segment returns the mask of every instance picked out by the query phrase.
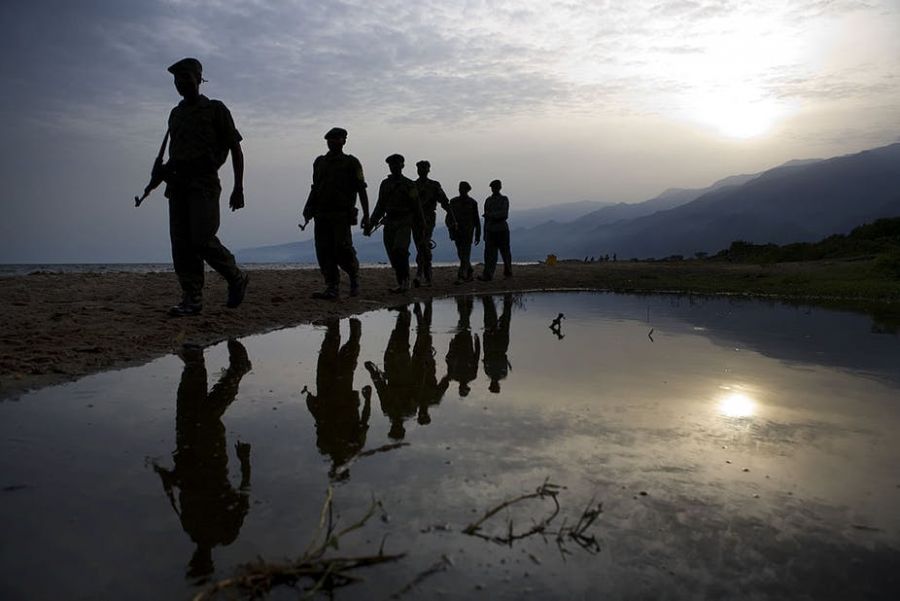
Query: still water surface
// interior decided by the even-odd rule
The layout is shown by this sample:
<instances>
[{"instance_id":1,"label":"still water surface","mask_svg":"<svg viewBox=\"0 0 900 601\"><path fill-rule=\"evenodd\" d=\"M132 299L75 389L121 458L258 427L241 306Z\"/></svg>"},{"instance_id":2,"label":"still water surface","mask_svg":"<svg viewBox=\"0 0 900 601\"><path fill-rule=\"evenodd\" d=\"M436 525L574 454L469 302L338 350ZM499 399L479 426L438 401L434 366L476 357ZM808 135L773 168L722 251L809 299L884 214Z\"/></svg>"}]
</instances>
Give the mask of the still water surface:
<instances>
[{"instance_id":1,"label":"still water surface","mask_svg":"<svg viewBox=\"0 0 900 601\"><path fill-rule=\"evenodd\" d=\"M169 356L137 368L105 373L0 403L0 599L188 599L203 582L230 576L237 565L262 557L275 560L300 554L315 530L326 489L331 483L341 522L351 523L377 498L382 506L364 528L341 541L340 554L406 552L404 560L358 572L365 581L337 591L337 598L388 598L436 563L443 567L406 593L407 598L463 599L730 598L900 599L900 338L875 326L865 315L742 300L580 293L455 298L261 335ZM537 535L503 545L466 535L461 530L503 500L534 490L547 480L560 486L560 513L550 529L574 523L593 499L604 511L588 531L601 545L598 553ZM552 510L552 503L531 500L502 511L482 528L487 535L521 532ZM557 329L548 327L559 312L565 315ZM295 598L283 589L272 598Z\"/></svg>"}]
</instances>

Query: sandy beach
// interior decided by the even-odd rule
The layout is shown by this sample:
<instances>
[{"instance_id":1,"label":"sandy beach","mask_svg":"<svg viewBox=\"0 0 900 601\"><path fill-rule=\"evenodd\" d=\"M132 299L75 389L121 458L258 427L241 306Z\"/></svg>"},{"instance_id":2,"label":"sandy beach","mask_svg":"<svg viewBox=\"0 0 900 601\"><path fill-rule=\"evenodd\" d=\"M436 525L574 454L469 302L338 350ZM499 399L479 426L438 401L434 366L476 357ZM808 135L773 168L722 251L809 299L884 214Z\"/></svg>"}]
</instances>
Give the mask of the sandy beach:
<instances>
[{"instance_id":1,"label":"sandy beach","mask_svg":"<svg viewBox=\"0 0 900 601\"><path fill-rule=\"evenodd\" d=\"M433 287L415 289L404 295L392 294L393 274L389 269L364 268L361 279L363 293L357 298L342 297L338 302L314 300L309 296L323 286L318 270L254 270L246 302L235 311L224 308L225 282L215 274L210 274L206 284L204 313L194 318L169 318L165 312L180 296L173 273L37 274L3 279L0 294L3 323L0 333L0 398L12 398L27 390L74 379L87 374L133 365L166 354L183 343L210 344L231 337L239 337L334 317L344 317L383 307L424 298L506 291L528 291L558 289L587 289L626 292L653 291L711 292L768 294L763 282L774 280L781 282L797 269L786 265L763 267L747 265L684 263L572 263L517 266L514 278L454 285L455 267L436 268ZM746 290L745 281L759 282L759 289Z\"/></svg>"}]
</instances>

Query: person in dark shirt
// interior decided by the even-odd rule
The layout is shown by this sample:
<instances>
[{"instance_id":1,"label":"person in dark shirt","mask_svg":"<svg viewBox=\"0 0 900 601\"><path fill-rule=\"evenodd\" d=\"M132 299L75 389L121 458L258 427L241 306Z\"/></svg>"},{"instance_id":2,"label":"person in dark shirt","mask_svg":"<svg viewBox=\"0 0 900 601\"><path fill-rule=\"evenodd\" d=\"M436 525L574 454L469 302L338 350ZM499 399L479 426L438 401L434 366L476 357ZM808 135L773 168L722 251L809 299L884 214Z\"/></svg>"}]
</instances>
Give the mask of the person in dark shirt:
<instances>
[{"instance_id":1,"label":"person in dark shirt","mask_svg":"<svg viewBox=\"0 0 900 601\"><path fill-rule=\"evenodd\" d=\"M473 279L473 268L471 264L471 255L473 240L475 245L479 244L481 236L481 224L478 212L478 202L467 194L471 191L471 184L462 180L459 184L459 195L449 201L449 209L447 217L447 225L451 238L455 243L460 264L458 270L456 285Z\"/></svg>"},{"instance_id":2,"label":"person in dark shirt","mask_svg":"<svg viewBox=\"0 0 900 601\"><path fill-rule=\"evenodd\" d=\"M373 229L383 217L384 223L383 241L385 249L395 274L398 285L392 292L403 293L409 290L409 247L413 236L421 236L424 229L424 220L416 186L414 182L401 174L406 160L402 155L393 154L385 158L390 170L390 175L381 182L378 199L371 215L371 222L365 233L370 236Z\"/></svg>"},{"instance_id":3,"label":"person in dark shirt","mask_svg":"<svg viewBox=\"0 0 900 601\"><path fill-rule=\"evenodd\" d=\"M348 275L350 283L350 296L357 296L359 292L359 264L352 239L351 226L357 222L356 199L358 195L363 212L361 227L366 230L369 220L369 207L365 180L361 164L357 158L342 151L348 137L346 129L334 127L325 134L328 152L316 158L313 165L313 182L303 213L305 221L315 220L314 238L317 258L326 286L325 291L312 294L314 298L333 300L339 299L340 269L344 270Z\"/></svg>"},{"instance_id":4,"label":"person in dark shirt","mask_svg":"<svg viewBox=\"0 0 900 601\"><path fill-rule=\"evenodd\" d=\"M500 193L502 186L501 180L493 180L490 184L492 194L484 202L484 271L477 279L484 281L490 281L493 277L497 262L498 251L502 257L504 264L504 277L512 277L512 261L510 247L510 239L508 222L509 208L509 199Z\"/></svg>"},{"instance_id":5,"label":"person in dark shirt","mask_svg":"<svg viewBox=\"0 0 900 601\"><path fill-rule=\"evenodd\" d=\"M424 223L421 235L415 238L417 254L416 259L417 265L416 274L413 282L414 286L431 286L432 280L432 237L436 222L436 211L439 204L446 213L449 209L448 200L439 182L428 178L431 168L430 161L422 160L416 163L418 177L415 181L419 200L422 208Z\"/></svg>"},{"instance_id":6,"label":"person in dark shirt","mask_svg":"<svg viewBox=\"0 0 900 601\"><path fill-rule=\"evenodd\" d=\"M227 307L236 308L244 299L249 277L237 267L234 257L216 236L220 224L219 203L221 187L217 172L231 153L234 176L234 185L229 204L232 212L244 207L242 138L235 126L230 112L222 102L210 99L198 92L202 78L202 65L196 58L186 58L168 67L168 71L173 74L176 89L183 99L171 112L168 121L169 143L169 160L165 166L166 196L169 201L169 219L173 264L182 292L182 300L168 311L171 316L189 316L202 312L204 277L204 261L228 281Z\"/></svg>"}]
</instances>

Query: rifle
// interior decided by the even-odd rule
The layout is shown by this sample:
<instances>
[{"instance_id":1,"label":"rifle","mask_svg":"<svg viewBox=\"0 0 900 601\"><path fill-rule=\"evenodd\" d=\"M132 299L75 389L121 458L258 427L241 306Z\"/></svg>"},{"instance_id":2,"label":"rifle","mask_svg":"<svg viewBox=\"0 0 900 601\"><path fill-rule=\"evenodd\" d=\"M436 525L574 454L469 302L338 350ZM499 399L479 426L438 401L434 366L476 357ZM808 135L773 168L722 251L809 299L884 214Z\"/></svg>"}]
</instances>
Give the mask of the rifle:
<instances>
[{"instance_id":1,"label":"rifle","mask_svg":"<svg viewBox=\"0 0 900 601\"><path fill-rule=\"evenodd\" d=\"M142 202L149 196L149 194L165 180L165 167L163 163L163 158L169 138L169 131L167 130L157 156L153 164L150 181L145 188L141 197L134 196L135 207L139 207Z\"/></svg>"}]
</instances>

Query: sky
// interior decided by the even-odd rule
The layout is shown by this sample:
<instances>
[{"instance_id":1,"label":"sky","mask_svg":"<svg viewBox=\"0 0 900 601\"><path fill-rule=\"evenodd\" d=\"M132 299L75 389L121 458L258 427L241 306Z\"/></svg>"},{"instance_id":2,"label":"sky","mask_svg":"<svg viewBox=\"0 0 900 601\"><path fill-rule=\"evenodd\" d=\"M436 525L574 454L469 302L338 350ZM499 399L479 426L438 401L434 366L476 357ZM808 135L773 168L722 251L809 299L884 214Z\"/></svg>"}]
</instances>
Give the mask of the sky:
<instances>
[{"instance_id":1,"label":"sky","mask_svg":"<svg viewBox=\"0 0 900 601\"><path fill-rule=\"evenodd\" d=\"M227 104L244 139L246 209L229 212L230 163L221 171L224 186L221 240L233 250L308 238L296 226L310 184L313 159L325 151L324 132L337 125L350 131L345 150L361 159L372 194L388 170L383 158L397 151L407 157L407 176L415 177L414 161L430 159L433 175L452 196L460 179L471 182L476 199L488 196L488 181L499 177L514 209L578 201L640 202L672 187L702 187L728 175L758 172L792 159L836 156L900 141L900 0L516 0L294 0L82 0L78 1L6 0L0 5L0 69L5 91L0 95L2 204L0 255L1 263L169 261L166 203L160 188L138 209L131 199L143 189L177 95L166 66L189 55L204 64L203 93Z\"/></svg>"}]
</instances>

